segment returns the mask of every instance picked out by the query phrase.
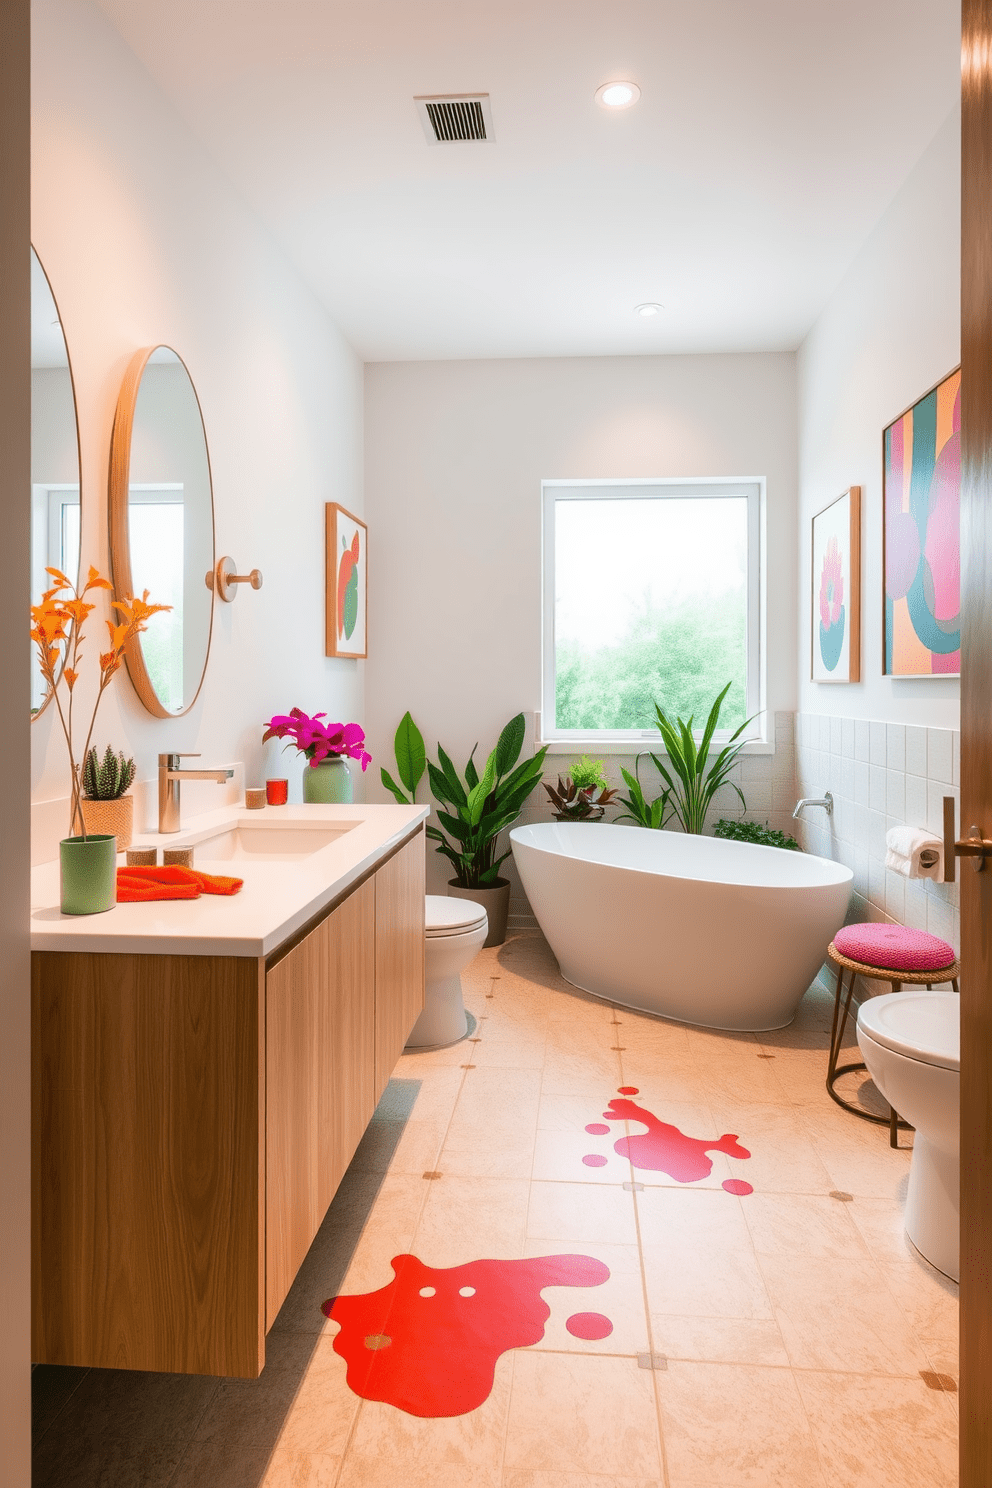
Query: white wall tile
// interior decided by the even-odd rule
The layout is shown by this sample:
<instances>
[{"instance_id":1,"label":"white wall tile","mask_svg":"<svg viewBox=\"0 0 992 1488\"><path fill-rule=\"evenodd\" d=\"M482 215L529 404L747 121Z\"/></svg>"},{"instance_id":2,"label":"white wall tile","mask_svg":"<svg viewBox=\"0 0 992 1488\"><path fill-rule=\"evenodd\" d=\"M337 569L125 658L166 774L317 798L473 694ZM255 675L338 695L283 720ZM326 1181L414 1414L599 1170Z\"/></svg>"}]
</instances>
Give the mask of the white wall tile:
<instances>
[{"instance_id":1,"label":"white wall tile","mask_svg":"<svg viewBox=\"0 0 992 1488\"><path fill-rule=\"evenodd\" d=\"M953 763L952 730L930 728L927 732L928 736L928 779L952 785L953 781Z\"/></svg>"},{"instance_id":2,"label":"white wall tile","mask_svg":"<svg viewBox=\"0 0 992 1488\"><path fill-rule=\"evenodd\" d=\"M884 861L886 850L886 818L883 812L871 810L868 814L868 851L874 857Z\"/></svg>"},{"instance_id":3,"label":"white wall tile","mask_svg":"<svg viewBox=\"0 0 992 1488\"><path fill-rule=\"evenodd\" d=\"M956 730L952 732L952 774L953 782L956 786L960 784L960 732Z\"/></svg>"},{"instance_id":4,"label":"white wall tile","mask_svg":"<svg viewBox=\"0 0 992 1488\"><path fill-rule=\"evenodd\" d=\"M952 906L928 896L927 911L927 928L930 933L936 935L952 944L956 951L958 944L955 935L954 914Z\"/></svg>"},{"instance_id":5,"label":"white wall tile","mask_svg":"<svg viewBox=\"0 0 992 1488\"><path fill-rule=\"evenodd\" d=\"M887 769L885 773L886 777L886 814L890 817L894 817L900 822L905 821L905 775L903 771L895 769Z\"/></svg>"},{"instance_id":6,"label":"white wall tile","mask_svg":"<svg viewBox=\"0 0 992 1488\"><path fill-rule=\"evenodd\" d=\"M928 819L927 782L918 776L907 774L905 778L905 820L908 825L919 828L926 828Z\"/></svg>"},{"instance_id":7,"label":"white wall tile","mask_svg":"<svg viewBox=\"0 0 992 1488\"><path fill-rule=\"evenodd\" d=\"M855 719L855 758L863 761L868 762L870 757L870 736L869 721L861 719Z\"/></svg>"},{"instance_id":8,"label":"white wall tile","mask_svg":"<svg viewBox=\"0 0 992 1488\"><path fill-rule=\"evenodd\" d=\"M888 769L905 772L906 748L906 730L904 725L890 723L886 724L886 764Z\"/></svg>"},{"instance_id":9,"label":"white wall tile","mask_svg":"<svg viewBox=\"0 0 992 1488\"><path fill-rule=\"evenodd\" d=\"M853 836L856 846L867 851L869 839L869 826L870 814L866 806L856 804L852 807L854 827Z\"/></svg>"},{"instance_id":10,"label":"white wall tile","mask_svg":"<svg viewBox=\"0 0 992 1488\"><path fill-rule=\"evenodd\" d=\"M881 812L886 812L886 772L883 765L872 763L869 768L869 805L871 809Z\"/></svg>"},{"instance_id":11,"label":"white wall tile","mask_svg":"<svg viewBox=\"0 0 992 1488\"><path fill-rule=\"evenodd\" d=\"M868 896L870 904L884 910L885 896L885 882L886 872L883 862L874 856L870 856L868 866Z\"/></svg>"},{"instance_id":12,"label":"white wall tile","mask_svg":"<svg viewBox=\"0 0 992 1488\"><path fill-rule=\"evenodd\" d=\"M900 874L885 870L885 911L895 922L904 923L905 907L905 888L907 880Z\"/></svg>"},{"instance_id":13,"label":"white wall tile","mask_svg":"<svg viewBox=\"0 0 992 1488\"><path fill-rule=\"evenodd\" d=\"M923 883L915 880L907 879L905 883L905 919L904 923L913 928L925 931L928 927L927 918L927 896L924 890Z\"/></svg>"},{"instance_id":14,"label":"white wall tile","mask_svg":"<svg viewBox=\"0 0 992 1488\"><path fill-rule=\"evenodd\" d=\"M843 718L842 723L842 750L844 757L853 758L855 749L855 721L850 718Z\"/></svg>"},{"instance_id":15,"label":"white wall tile","mask_svg":"<svg viewBox=\"0 0 992 1488\"><path fill-rule=\"evenodd\" d=\"M869 803L869 774L870 768L867 762L856 759L854 763L854 798L857 804L863 807L867 807Z\"/></svg>"},{"instance_id":16,"label":"white wall tile","mask_svg":"<svg viewBox=\"0 0 992 1488\"><path fill-rule=\"evenodd\" d=\"M832 755L841 755L843 748L843 719L838 716L832 716L830 720L830 750Z\"/></svg>"},{"instance_id":17,"label":"white wall tile","mask_svg":"<svg viewBox=\"0 0 992 1488\"><path fill-rule=\"evenodd\" d=\"M887 755L886 726L884 722L870 721L869 727L870 745L870 752L869 757L870 763L885 766Z\"/></svg>"},{"instance_id":18,"label":"white wall tile","mask_svg":"<svg viewBox=\"0 0 992 1488\"><path fill-rule=\"evenodd\" d=\"M905 733L906 745L906 755L905 766L907 773L925 777L927 773L927 732L926 728L911 725L906 727Z\"/></svg>"}]
</instances>

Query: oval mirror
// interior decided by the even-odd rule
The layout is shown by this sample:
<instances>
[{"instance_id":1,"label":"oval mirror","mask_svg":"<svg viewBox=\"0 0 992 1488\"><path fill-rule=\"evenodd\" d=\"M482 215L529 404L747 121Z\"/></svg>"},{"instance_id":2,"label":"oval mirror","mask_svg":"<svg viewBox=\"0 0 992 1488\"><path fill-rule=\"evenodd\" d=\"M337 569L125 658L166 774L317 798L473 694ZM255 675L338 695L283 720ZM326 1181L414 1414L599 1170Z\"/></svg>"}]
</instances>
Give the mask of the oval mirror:
<instances>
[{"instance_id":1,"label":"oval mirror","mask_svg":"<svg viewBox=\"0 0 992 1488\"><path fill-rule=\"evenodd\" d=\"M113 581L117 595L140 595L147 589L152 602L171 605L171 612L155 614L124 658L141 703L156 717L177 716L189 710L200 691L208 658L213 617L213 591L204 582L215 566L212 485L205 431L197 394L184 362L171 348L160 346L137 352L128 367L119 396L112 437L110 472L110 528Z\"/></svg>"},{"instance_id":2,"label":"oval mirror","mask_svg":"<svg viewBox=\"0 0 992 1488\"><path fill-rule=\"evenodd\" d=\"M78 579L80 543L80 451L73 378L58 308L47 276L33 247L31 253L31 510L30 558L32 606L54 582L45 569L55 566L75 583ZM47 707L50 698L32 645L30 713L34 719Z\"/></svg>"}]
</instances>

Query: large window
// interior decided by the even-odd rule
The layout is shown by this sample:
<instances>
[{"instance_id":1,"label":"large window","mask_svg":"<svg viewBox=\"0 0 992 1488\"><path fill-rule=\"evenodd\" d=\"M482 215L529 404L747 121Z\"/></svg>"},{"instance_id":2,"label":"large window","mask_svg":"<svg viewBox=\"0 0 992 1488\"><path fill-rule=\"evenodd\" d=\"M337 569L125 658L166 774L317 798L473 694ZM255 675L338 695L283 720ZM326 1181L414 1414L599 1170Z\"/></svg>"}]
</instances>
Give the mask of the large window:
<instances>
[{"instance_id":1,"label":"large window","mask_svg":"<svg viewBox=\"0 0 992 1488\"><path fill-rule=\"evenodd\" d=\"M544 672L543 733L546 739L639 740L646 734L654 735L655 701L670 715L693 716L699 727L719 690L732 681L720 724L730 731L759 710L761 483L752 482L544 482Z\"/></svg>"}]
</instances>

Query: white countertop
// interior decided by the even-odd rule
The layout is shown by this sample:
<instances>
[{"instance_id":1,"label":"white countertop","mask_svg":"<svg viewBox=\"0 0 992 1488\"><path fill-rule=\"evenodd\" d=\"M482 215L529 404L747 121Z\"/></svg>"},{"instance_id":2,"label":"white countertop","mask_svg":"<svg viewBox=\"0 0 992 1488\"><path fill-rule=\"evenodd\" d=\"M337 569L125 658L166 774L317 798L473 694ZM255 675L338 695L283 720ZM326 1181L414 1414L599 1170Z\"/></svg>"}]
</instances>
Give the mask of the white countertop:
<instances>
[{"instance_id":1,"label":"white countertop","mask_svg":"<svg viewBox=\"0 0 992 1488\"><path fill-rule=\"evenodd\" d=\"M59 862L46 863L31 870L31 949L41 951L266 957L357 880L429 816L428 806L370 805L297 805L253 810L229 806L189 819L178 834L138 834L131 846L192 847L231 826L270 831L282 828L341 829L341 835L311 855L292 861L210 858L208 849L194 852L194 867L204 872L243 878L244 886L235 896L202 895L197 899L119 904L105 913L73 917L60 912Z\"/></svg>"}]
</instances>

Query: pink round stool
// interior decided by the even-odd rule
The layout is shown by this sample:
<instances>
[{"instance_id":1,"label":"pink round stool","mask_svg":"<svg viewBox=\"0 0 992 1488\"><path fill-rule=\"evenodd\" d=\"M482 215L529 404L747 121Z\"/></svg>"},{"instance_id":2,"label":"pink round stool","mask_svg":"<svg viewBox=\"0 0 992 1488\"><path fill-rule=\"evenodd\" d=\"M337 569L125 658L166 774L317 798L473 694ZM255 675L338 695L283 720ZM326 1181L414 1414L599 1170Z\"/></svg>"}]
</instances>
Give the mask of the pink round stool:
<instances>
[{"instance_id":1,"label":"pink round stool","mask_svg":"<svg viewBox=\"0 0 992 1488\"><path fill-rule=\"evenodd\" d=\"M832 1099L846 1110L866 1121L889 1126L891 1147L898 1147L898 1128L910 1129L890 1107L889 1118L868 1112L845 1099L835 1091L834 1084L841 1075L867 1069L863 1062L837 1065L852 999L856 975L889 982L894 992L899 992L904 984L924 985L930 990L934 984L950 982L954 991L958 992L959 963L951 946L934 935L902 926L884 923L862 923L844 927L837 933L827 952L828 958L838 969L826 1087ZM844 981L847 971L850 975L845 998Z\"/></svg>"}]
</instances>

